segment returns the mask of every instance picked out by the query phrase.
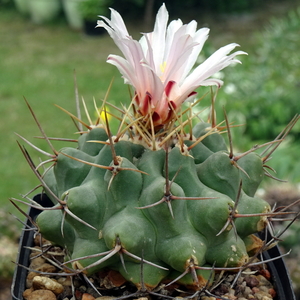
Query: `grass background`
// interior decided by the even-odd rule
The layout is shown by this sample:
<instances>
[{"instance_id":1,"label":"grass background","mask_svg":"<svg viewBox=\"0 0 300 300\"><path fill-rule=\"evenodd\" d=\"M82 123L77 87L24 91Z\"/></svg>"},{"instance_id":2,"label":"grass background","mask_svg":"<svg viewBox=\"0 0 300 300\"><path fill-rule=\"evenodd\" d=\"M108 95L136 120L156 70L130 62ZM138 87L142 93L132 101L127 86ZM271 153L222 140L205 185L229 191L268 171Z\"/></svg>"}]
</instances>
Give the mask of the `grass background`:
<instances>
[{"instance_id":1,"label":"grass background","mask_svg":"<svg viewBox=\"0 0 300 300\"><path fill-rule=\"evenodd\" d=\"M120 77L115 68L108 66L105 61L108 54L116 50L114 44L108 36L104 36L99 39L88 38L81 34L70 30L63 20L58 20L59 23L38 26L23 18L14 11L0 11L0 34L1 38L0 55L0 104L1 118L0 125L1 135L0 139L1 147L0 151L1 167L0 171L1 185L1 195L0 202L1 206L8 206L8 197L18 197L19 193L24 193L30 190L37 182L32 174L18 149L15 132L33 141L32 136L40 135L36 125L31 117L23 98L25 97L33 108L48 136L65 137L71 137L75 131L75 127L67 116L52 104L57 104L74 113L75 109L74 84L74 69L76 73L78 87L81 95L90 103L94 99L103 98L112 78L116 77L112 94L120 100L123 92ZM44 141L36 140L34 142L39 146L44 145Z\"/></svg>"}]
</instances>

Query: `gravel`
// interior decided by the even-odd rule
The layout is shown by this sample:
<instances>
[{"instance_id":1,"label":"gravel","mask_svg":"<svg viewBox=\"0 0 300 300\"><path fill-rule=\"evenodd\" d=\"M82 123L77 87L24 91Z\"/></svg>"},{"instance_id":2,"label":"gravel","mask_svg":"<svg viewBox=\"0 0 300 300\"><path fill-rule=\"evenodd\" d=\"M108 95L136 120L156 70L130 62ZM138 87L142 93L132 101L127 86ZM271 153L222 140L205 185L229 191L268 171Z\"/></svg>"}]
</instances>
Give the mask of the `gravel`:
<instances>
[{"instance_id":1,"label":"gravel","mask_svg":"<svg viewBox=\"0 0 300 300\"><path fill-rule=\"evenodd\" d=\"M120 297L130 299L148 300L171 299L179 300L188 297L194 300L220 300L224 299L235 300L272 300L276 296L276 292L272 284L271 275L264 264L247 268L237 276L237 273L228 273L228 272L216 274L214 281L209 288L198 291L187 290L185 287L175 283L167 287L163 283L150 293L141 291L137 292L136 287L125 281L120 274L115 271L109 270L96 274L88 279L92 284L87 284L82 275L77 277L49 275L60 271L57 267L58 263L63 260L63 251L58 247L48 247L48 251L42 253L42 249L38 246L32 249L30 269L48 273L50 274L46 275L32 271L28 273L26 285L27 289L23 292L23 297L28 300L109 300ZM53 257L58 261L52 265ZM44 243L49 244L46 240Z\"/></svg>"}]
</instances>

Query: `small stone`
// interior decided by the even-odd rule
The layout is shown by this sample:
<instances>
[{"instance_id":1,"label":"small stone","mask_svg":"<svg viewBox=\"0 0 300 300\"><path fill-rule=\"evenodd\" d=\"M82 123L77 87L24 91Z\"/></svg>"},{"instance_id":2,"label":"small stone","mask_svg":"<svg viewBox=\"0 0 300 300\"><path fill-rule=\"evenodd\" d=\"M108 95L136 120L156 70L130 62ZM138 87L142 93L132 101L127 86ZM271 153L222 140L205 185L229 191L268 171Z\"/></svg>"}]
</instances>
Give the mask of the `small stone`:
<instances>
[{"instance_id":1,"label":"small stone","mask_svg":"<svg viewBox=\"0 0 300 300\"><path fill-rule=\"evenodd\" d=\"M82 295L82 299L80 300L96 300L94 299L96 298L91 295L87 293L85 293Z\"/></svg>"},{"instance_id":2,"label":"small stone","mask_svg":"<svg viewBox=\"0 0 300 300\"><path fill-rule=\"evenodd\" d=\"M236 285L240 285L244 283L244 281L243 283L244 278L240 276L237 278Z\"/></svg>"},{"instance_id":3,"label":"small stone","mask_svg":"<svg viewBox=\"0 0 300 300\"><path fill-rule=\"evenodd\" d=\"M30 258L35 258L38 254L42 253L42 251L41 247L37 246L33 247L30 254Z\"/></svg>"},{"instance_id":4,"label":"small stone","mask_svg":"<svg viewBox=\"0 0 300 300\"><path fill-rule=\"evenodd\" d=\"M29 288L31 289L26 289L23 293L23 298L28 299L28 298L33 291L33 288Z\"/></svg>"},{"instance_id":5,"label":"small stone","mask_svg":"<svg viewBox=\"0 0 300 300\"><path fill-rule=\"evenodd\" d=\"M235 291L235 290L231 288L229 288L228 294L231 295L233 295L234 297Z\"/></svg>"},{"instance_id":6,"label":"small stone","mask_svg":"<svg viewBox=\"0 0 300 300\"><path fill-rule=\"evenodd\" d=\"M52 292L48 290L36 290L32 292L27 299L28 300L56 300L56 295Z\"/></svg>"},{"instance_id":7,"label":"small stone","mask_svg":"<svg viewBox=\"0 0 300 300\"><path fill-rule=\"evenodd\" d=\"M64 286L70 286L72 285L72 281L70 277L61 277L59 278L58 278L57 282L63 285Z\"/></svg>"},{"instance_id":8,"label":"small stone","mask_svg":"<svg viewBox=\"0 0 300 300\"><path fill-rule=\"evenodd\" d=\"M45 263L35 269L38 271L50 273L52 273L56 271L56 268L50 264L46 263ZM40 274L33 271L32 271L28 273L26 280L26 286L27 288L31 288L32 284L33 278L39 275Z\"/></svg>"},{"instance_id":9,"label":"small stone","mask_svg":"<svg viewBox=\"0 0 300 300\"><path fill-rule=\"evenodd\" d=\"M33 258L30 262L29 268L32 269L36 269L45 263L47 261L42 257L35 257L37 258Z\"/></svg>"},{"instance_id":10,"label":"small stone","mask_svg":"<svg viewBox=\"0 0 300 300\"><path fill-rule=\"evenodd\" d=\"M272 297L273 298L277 297L276 296L276 291L272 288L268 290L268 292Z\"/></svg>"},{"instance_id":11,"label":"small stone","mask_svg":"<svg viewBox=\"0 0 300 300\"><path fill-rule=\"evenodd\" d=\"M229 275L226 279L225 281L229 283L231 283L235 278L235 276L233 275Z\"/></svg>"},{"instance_id":12,"label":"small stone","mask_svg":"<svg viewBox=\"0 0 300 300\"><path fill-rule=\"evenodd\" d=\"M238 297L242 297L244 295L245 287L246 286L244 286L240 284L241 285L236 285L235 288L235 295Z\"/></svg>"},{"instance_id":13,"label":"small stone","mask_svg":"<svg viewBox=\"0 0 300 300\"><path fill-rule=\"evenodd\" d=\"M32 281L35 276L38 276L38 273L32 271L30 272L29 272L26 278L26 288L28 288L28 289L32 287Z\"/></svg>"},{"instance_id":14,"label":"small stone","mask_svg":"<svg viewBox=\"0 0 300 300\"><path fill-rule=\"evenodd\" d=\"M87 288L85 285L82 285L78 288L81 293L82 293L86 292Z\"/></svg>"},{"instance_id":15,"label":"small stone","mask_svg":"<svg viewBox=\"0 0 300 300\"><path fill-rule=\"evenodd\" d=\"M56 272L56 267L48 263L45 263L43 264L38 268L35 270L40 271L46 273L52 273Z\"/></svg>"},{"instance_id":16,"label":"small stone","mask_svg":"<svg viewBox=\"0 0 300 300\"><path fill-rule=\"evenodd\" d=\"M270 292L269 291L269 287L265 286L261 286L260 289L260 291L262 291L266 293Z\"/></svg>"},{"instance_id":17,"label":"small stone","mask_svg":"<svg viewBox=\"0 0 300 300\"><path fill-rule=\"evenodd\" d=\"M82 295L82 292L76 289L75 292L75 299L81 299Z\"/></svg>"},{"instance_id":18,"label":"small stone","mask_svg":"<svg viewBox=\"0 0 300 300\"><path fill-rule=\"evenodd\" d=\"M259 282L259 280L254 276L249 275L251 276L246 276L245 279L247 286L249 286L251 288L258 286Z\"/></svg>"},{"instance_id":19,"label":"small stone","mask_svg":"<svg viewBox=\"0 0 300 300\"><path fill-rule=\"evenodd\" d=\"M100 296L102 297L98 297L94 300L111 300L115 299L115 297L107 296Z\"/></svg>"},{"instance_id":20,"label":"small stone","mask_svg":"<svg viewBox=\"0 0 300 300\"><path fill-rule=\"evenodd\" d=\"M273 299L270 294L266 293L262 291L260 291L254 294L255 298L257 298L259 300L271 300Z\"/></svg>"},{"instance_id":21,"label":"small stone","mask_svg":"<svg viewBox=\"0 0 300 300\"><path fill-rule=\"evenodd\" d=\"M225 284L221 284L219 291L220 295L223 294L225 294L229 292L229 286L228 286Z\"/></svg>"},{"instance_id":22,"label":"small stone","mask_svg":"<svg viewBox=\"0 0 300 300\"><path fill-rule=\"evenodd\" d=\"M268 270L264 269L262 270L260 271L262 272L260 272L262 276L263 276L267 279L270 280L271 276L270 272Z\"/></svg>"},{"instance_id":23,"label":"small stone","mask_svg":"<svg viewBox=\"0 0 300 300\"><path fill-rule=\"evenodd\" d=\"M252 291L250 287L246 286L244 292L244 296L248 298L249 298L249 297L252 293Z\"/></svg>"},{"instance_id":24,"label":"small stone","mask_svg":"<svg viewBox=\"0 0 300 300\"><path fill-rule=\"evenodd\" d=\"M226 294L223 296L229 300L237 300L237 297L229 293L227 294Z\"/></svg>"},{"instance_id":25,"label":"small stone","mask_svg":"<svg viewBox=\"0 0 300 300\"><path fill-rule=\"evenodd\" d=\"M53 292L53 293L57 295L63 292L64 290L63 286L59 283L49 278L40 276L35 276L32 282L32 285L35 290L39 290L41 289L45 290L49 290Z\"/></svg>"},{"instance_id":26,"label":"small stone","mask_svg":"<svg viewBox=\"0 0 300 300\"><path fill-rule=\"evenodd\" d=\"M273 288L272 284L266 279L267 278L261 275L258 275L257 278L259 281L259 286L265 286L271 288Z\"/></svg>"},{"instance_id":27,"label":"small stone","mask_svg":"<svg viewBox=\"0 0 300 300\"><path fill-rule=\"evenodd\" d=\"M119 272L112 270L111 269L108 273L107 278L111 283L113 286L114 287L119 287L123 285L126 281L126 280Z\"/></svg>"}]
</instances>

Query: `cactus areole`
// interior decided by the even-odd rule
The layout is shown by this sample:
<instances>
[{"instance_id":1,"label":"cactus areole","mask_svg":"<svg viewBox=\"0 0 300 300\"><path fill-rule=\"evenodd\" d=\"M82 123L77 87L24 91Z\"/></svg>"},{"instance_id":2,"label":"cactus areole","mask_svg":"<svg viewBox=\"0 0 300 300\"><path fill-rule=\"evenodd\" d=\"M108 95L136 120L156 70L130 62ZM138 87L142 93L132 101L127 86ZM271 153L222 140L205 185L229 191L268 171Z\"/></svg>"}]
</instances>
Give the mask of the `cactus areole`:
<instances>
[{"instance_id":1,"label":"cactus areole","mask_svg":"<svg viewBox=\"0 0 300 300\"><path fill-rule=\"evenodd\" d=\"M111 19L102 16L97 26L104 27L120 49L124 56L109 55L108 62L120 69L126 83L132 86L134 93L129 107L116 107L104 101L95 123L88 117L88 124L69 113L74 120L79 122L80 135L75 146L64 148L50 156L53 163L42 175L33 167L54 207L41 211L35 223L44 238L64 248L67 256L65 266L74 272L90 275L105 269L117 270L127 281L151 291L162 282L166 283L176 281L198 290L204 287L217 270L240 270L249 263L250 256L259 254L264 243L254 235L265 228L272 214L269 204L254 195L266 173L265 164L273 148L262 155L257 154L257 147L241 154L234 154L231 141L231 127L224 111L225 121L217 124L212 97L208 121L204 123L193 110L201 102L196 97L196 89L202 86L221 86L223 82L210 76L237 61L236 56L245 53L241 51L229 54L237 45L231 44L219 49L201 64L192 69L208 35L208 28L196 30L196 21L183 25L181 20L172 21L167 27L168 13L163 4L157 15L154 31L143 35L139 42L131 38L120 15L111 9ZM113 119L119 120L120 126L116 132L111 132L109 123ZM276 139L270 146L277 145L280 140ZM32 166L27 152L22 150ZM228 147L225 140L228 136L229 140ZM51 146L50 139L44 137Z\"/></svg>"}]
</instances>

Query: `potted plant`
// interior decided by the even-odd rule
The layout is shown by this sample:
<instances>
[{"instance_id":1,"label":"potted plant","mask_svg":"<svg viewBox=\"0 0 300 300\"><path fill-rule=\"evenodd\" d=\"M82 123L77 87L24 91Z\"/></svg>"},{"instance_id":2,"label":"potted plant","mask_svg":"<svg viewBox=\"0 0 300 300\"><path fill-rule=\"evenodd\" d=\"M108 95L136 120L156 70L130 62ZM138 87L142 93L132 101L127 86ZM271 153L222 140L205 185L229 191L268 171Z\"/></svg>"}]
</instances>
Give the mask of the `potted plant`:
<instances>
[{"instance_id":1,"label":"potted plant","mask_svg":"<svg viewBox=\"0 0 300 300\"><path fill-rule=\"evenodd\" d=\"M131 38L120 15L113 9L111 19L98 20L98 26L107 30L125 57L110 55L107 61L118 67L126 82L132 86L134 91L129 107L112 105L105 99L97 112L97 119L93 121L84 104L87 121L61 108L75 121L80 136L76 139L62 139L73 144L60 150L55 149L30 106L30 110L52 154L38 148L22 136L21 140L48 157L42 162L35 163L24 146L18 144L43 189L40 196L26 202L37 214L29 215L28 230L36 232L35 249L28 237L22 238L28 250L32 250L31 258L40 258L52 264L46 271L44 267L34 267L35 260L28 265L29 254L20 254L20 265L31 271L27 277L28 288L23 292L25 284L12 290L28 298L34 293L49 293L64 298L68 292L63 288L64 282L70 282L68 291L81 299L82 294L108 295L119 298L158 296L162 298L215 296L220 299L243 297L285 300L295 298L283 262L279 272L284 272L284 287L269 263L283 258L280 253L268 257L281 236L272 231L272 218L288 213L288 207L271 208L267 202L255 195L265 175L271 176L266 162L299 119L298 114L272 142L255 147L243 153L234 153L231 135L232 127L224 110L224 122L217 122L214 106L216 95L212 90L210 112L207 123L198 118L200 99L196 100L196 89L201 86L214 85L221 87L223 82L210 76L237 61L237 56L245 54L242 50L231 53L237 44L230 44L221 48L196 68L192 68L208 35L208 28L197 30L194 22L184 26L180 20L174 21L167 27L168 13L163 4L157 15L154 32L143 36L139 42ZM111 131L111 119L119 120L120 126L116 132ZM83 279L91 287L81 290ZM184 106L185 101L191 101L190 106ZM224 135L228 136L229 144L225 140ZM14 203L24 200L12 199Z\"/></svg>"},{"instance_id":2,"label":"potted plant","mask_svg":"<svg viewBox=\"0 0 300 300\"><path fill-rule=\"evenodd\" d=\"M98 16L100 15L105 16L109 15L108 14L108 8L112 1L110 0L85 0L81 2L80 1L79 8L84 21L84 30L87 35L100 35L104 33L106 29L100 28L96 28Z\"/></svg>"},{"instance_id":3,"label":"potted plant","mask_svg":"<svg viewBox=\"0 0 300 300\"><path fill-rule=\"evenodd\" d=\"M61 10L61 5L60 0L28 0L29 10L30 15L33 22L39 24L45 23L53 20L58 16Z\"/></svg>"}]
</instances>

